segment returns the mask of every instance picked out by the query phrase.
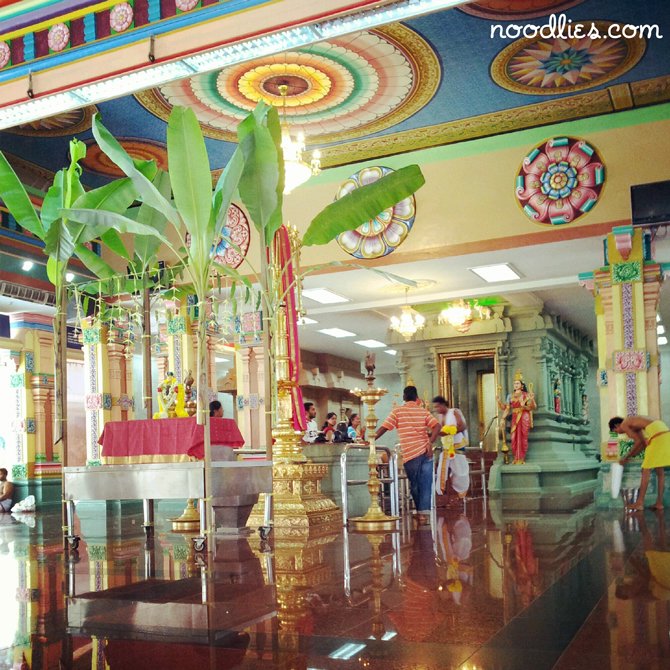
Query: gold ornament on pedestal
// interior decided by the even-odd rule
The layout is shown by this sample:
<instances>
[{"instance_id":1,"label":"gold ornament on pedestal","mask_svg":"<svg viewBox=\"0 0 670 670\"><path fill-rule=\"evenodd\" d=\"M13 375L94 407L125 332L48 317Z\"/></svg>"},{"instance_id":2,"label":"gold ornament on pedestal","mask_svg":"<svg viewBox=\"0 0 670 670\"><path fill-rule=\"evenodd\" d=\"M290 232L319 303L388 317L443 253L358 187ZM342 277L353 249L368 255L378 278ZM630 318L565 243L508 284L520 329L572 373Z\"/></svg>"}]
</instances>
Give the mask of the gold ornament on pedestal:
<instances>
[{"instance_id":1,"label":"gold ornament on pedestal","mask_svg":"<svg viewBox=\"0 0 670 670\"><path fill-rule=\"evenodd\" d=\"M379 494L381 486L378 475L376 450L374 437L377 426L377 418L374 408L381 398L388 392L385 388L374 388L375 355L368 352L365 359L367 389L354 389L349 392L361 399L367 408L366 417L366 433L369 437L370 450L368 459L369 473L368 489L371 497L370 507L364 516L353 518L349 520L355 528L363 530L395 530L399 517L387 515L381 508L379 504Z\"/></svg>"},{"instance_id":2,"label":"gold ornament on pedestal","mask_svg":"<svg viewBox=\"0 0 670 670\"><path fill-rule=\"evenodd\" d=\"M159 411L153 415L153 419L176 418L181 418L189 416L185 410L184 389L183 385L179 383L172 372L168 372L166 377L158 388L158 403Z\"/></svg>"}]
</instances>

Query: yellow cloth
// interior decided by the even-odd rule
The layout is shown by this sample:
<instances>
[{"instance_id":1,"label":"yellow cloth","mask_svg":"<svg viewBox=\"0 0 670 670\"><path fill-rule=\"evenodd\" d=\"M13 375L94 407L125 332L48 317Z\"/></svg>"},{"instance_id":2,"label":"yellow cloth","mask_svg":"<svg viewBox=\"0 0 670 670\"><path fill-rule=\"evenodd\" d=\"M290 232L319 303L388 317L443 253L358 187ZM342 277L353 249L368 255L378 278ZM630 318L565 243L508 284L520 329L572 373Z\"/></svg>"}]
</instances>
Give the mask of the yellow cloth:
<instances>
[{"instance_id":1,"label":"yellow cloth","mask_svg":"<svg viewBox=\"0 0 670 670\"><path fill-rule=\"evenodd\" d=\"M656 420L644 428L643 432L648 444L645 453L642 468L647 469L670 466L670 432L666 424L662 421Z\"/></svg>"},{"instance_id":2,"label":"yellow cloth","mask_svg":"<svg viewBox=\"0 0 670 670\"><path fill-rule=\"evenodd\" d=\"M654 550L645 551L652 578L650 585L650 589L655 598L659 600L670 600L670 552L665 552Z\"/></svg>"}]
</instances>

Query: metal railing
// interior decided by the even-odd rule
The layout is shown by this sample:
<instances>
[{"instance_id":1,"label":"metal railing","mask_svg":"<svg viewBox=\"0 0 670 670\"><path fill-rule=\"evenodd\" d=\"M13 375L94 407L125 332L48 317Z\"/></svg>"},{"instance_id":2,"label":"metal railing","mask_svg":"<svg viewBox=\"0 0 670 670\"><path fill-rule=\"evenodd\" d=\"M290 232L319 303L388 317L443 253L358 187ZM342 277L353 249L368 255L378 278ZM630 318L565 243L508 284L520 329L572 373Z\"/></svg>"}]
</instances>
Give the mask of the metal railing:
<instances>
[{"instance_id":1,"label":"metal railing","mask_svg":"<svg viewBox=\"0 0 670 670\"><path fill-rule=\"evenodd\" d=\"M357 444L346 444L340 458L341 470L341 491L342 503L343 525L347 526L348 518L348 486L367 485L369 479L348 479L347 470L347 457L350 450L362 450L369 451L369 445ZM380 484L390 484L390 497L391 515L395 516L399 516L398 471L398 460L397 453L387 447L377 446L376 451L387 453L388 459L388 464L377 464L377 468L380 465L388 465L389 473L389 477L379 477ZM380 490L383 496L383 489Z\"/></svg>"}]
</instances>

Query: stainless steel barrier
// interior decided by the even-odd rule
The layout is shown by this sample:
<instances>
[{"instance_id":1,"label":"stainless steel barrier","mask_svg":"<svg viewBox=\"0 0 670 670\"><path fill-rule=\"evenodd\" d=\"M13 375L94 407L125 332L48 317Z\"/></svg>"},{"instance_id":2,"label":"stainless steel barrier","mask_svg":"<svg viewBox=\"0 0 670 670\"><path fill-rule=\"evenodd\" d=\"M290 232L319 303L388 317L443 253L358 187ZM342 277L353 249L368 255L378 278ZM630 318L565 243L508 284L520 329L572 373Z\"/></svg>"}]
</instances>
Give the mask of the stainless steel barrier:
<instances>
[{"instance_id":1,"label":"stainless steel barrier","mask_svg":"<svg viewBox=\"0 0 670 670\"><path fill-rule=\"evenodd\" d=\"M367 485L369 479L361 480L349 480L347 474L347 455L350 450L362 450L369 451L369 445L357 444L354 443L346 445L340 459L341 467L341 486L343 525L347 526L348 518L348 486ZM390 495L391 515L399 517L398 477L398 462L397 453L387 447L377 446L375 450L386 453L388 457L389 477L379 477L380 484L390 484Z\"/></svg>"}]
</instances>

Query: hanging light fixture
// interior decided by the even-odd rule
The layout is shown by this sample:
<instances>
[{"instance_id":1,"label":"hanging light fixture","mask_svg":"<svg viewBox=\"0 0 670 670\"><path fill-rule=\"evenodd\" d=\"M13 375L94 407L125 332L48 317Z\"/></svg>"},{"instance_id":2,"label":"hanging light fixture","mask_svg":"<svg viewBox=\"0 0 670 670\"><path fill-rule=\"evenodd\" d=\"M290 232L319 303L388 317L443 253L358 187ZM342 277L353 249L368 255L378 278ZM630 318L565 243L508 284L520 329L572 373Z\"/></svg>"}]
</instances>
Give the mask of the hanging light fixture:
<instances>
[{"instance_id":1,"label":"hanging light fixture","mask_svg":"<svg viewBox=\"0 0 670 670\"><path fill-rule=\"evenodd\" d=\"M407 296L408 290L406 287L405 292L405 304L402 306L400 316L392 316L390 320L390 329L398 333L408 342L419 330L423 329L425 322L425 318L416 312L407 302Z\"/></svg>"},{"instance_id":2,"label":"hanging light fixture","mask_svg":"<svg viewBox=\"0 0 670 670\"><path fill-rule=\"evenodd\" d=\"M480 305L476 300L467 302L462 299L457 302L451 304L441 312L438 318L438 322L442 324L448 324L461 333L467 332L475 318L484 319L489 319L491 316L491 310L487 307Z\"/></svg>"},{"instance_id":3,"label":"hanging light fixture","mask_svg":"<svg viewBox=\"0 0 670 670\"><path fill-rule=\"evenodd\" d=\"M288 84L280 84L278 88L282 101L281 142L285 171L285 179L284 194L289 194L296 188L306 182L312 176L320 173L320 162L321 154L319 150L314 150L309 164L302 158L305 150L305 136L303 132L298 133L295 140L291 137L286 117L286 98L288 90Z\"/></svg>"}]
</instances>

